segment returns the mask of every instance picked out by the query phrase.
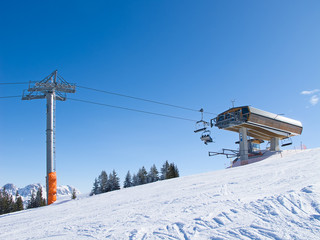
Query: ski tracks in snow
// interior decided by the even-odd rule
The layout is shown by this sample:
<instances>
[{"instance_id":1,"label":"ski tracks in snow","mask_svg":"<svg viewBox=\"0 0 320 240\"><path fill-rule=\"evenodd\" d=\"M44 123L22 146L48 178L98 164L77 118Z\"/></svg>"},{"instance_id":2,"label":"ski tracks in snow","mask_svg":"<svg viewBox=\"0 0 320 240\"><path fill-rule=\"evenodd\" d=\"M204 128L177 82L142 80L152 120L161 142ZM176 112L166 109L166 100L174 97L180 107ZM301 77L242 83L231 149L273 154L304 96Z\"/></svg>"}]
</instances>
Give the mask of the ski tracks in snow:
<instances>
[{"instance_id":1,"label":"ski tracks in snow","mask_svg":"<svg viewBox=\"0 0 320 240\"><path fill-rule=\"evenodd\" d=\"M213 211L191 219L186 219L185 222L178 222L154 229L143 231L136 229L130 239L181 239L185 240L190 239L208 239L208 235L213 239L271 239L275 240L290 239L317 239L320 235L320 204L318 200L320 197L319 193L320 189L315 192L312 190L316 187L311 185L301 189L301 191L290 191L284 194L266 197L247 203L239 201L226 201L221 205L215 206L220 209L223 204L224 211L217 212Z\"/></svg>"},{"instance_id":2,"label":"ski tracks in snow","mask_svg":"<svg viewBox=\"0 0 320 240\"><path fill-rule=\"evenodd\" d=\"M320 148L295 154L290 153L272 157L263 161L246 166L193 176L163 181L99 195L75 201L71 201L61 204L9 214L0 217L0 239L111 239L147 240L162 239L177 240L210 239L214 240L251 239L261 240L306 239L320 239L320 163Z\"/></svg>"}]
</instances>

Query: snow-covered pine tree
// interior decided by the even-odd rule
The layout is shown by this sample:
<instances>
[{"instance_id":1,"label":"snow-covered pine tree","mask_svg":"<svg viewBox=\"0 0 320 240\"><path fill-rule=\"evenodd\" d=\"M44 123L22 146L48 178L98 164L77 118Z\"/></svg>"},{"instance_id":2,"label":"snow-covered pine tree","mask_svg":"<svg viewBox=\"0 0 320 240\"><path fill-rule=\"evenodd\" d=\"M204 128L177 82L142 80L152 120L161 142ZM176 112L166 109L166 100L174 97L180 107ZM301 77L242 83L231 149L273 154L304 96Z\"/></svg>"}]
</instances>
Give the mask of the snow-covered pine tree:
<instances>
[{"instance_id":1,"label":"snow-covered pine tree","mask_svg":"<svg viewBox=\"0 0 320 240\"><path fill-rule=\"evenodd\" d=\"M108 177L107 173L103 170L100 175L99 178L99 185L100 193L104 193L108 191L109 190L108 187Z\"/></svg>"},{"instance_id":2,"label":"snow-covered pine tree","mask_svg":"<svg viewBox=\"0 0 320 240\"><path fill-rule=\"evenodd\" d=\"M97 178L95 178L95 181L94 181L92 190L90 194L90 196L99 194L101 193L100 191L99 182Z\"/></svg>"},{"instance_id":3,"label":"snow-covered pine tree","mask_svg":"<svg viewBox=\"0 0 320 240\"><path fill-rule=\"evenodd\" d=\"M159 173L154 163L153 165L150 169L149 173L148 174L148 181L147 181L148 183L155 182L159 180L159 175L158 175Z\"/></svg>"},{"instance_id":4,"label":"snow-covered pine tree","mask_svg":"<svg viewBox=\"0 0 320 240\"><path fill-rule=\"evenodd\" d=\"M148 174L144 166L140 169L139 170L137 176L138 177L139 185L146 184L147 182L147 176Z\"/></svg>"},{"instance_id":5,"label":"snow-covered pine tree","mask_svg":"<svg viewBox=\"0 0 320 240\"><path fill-rule=\"evenodd\" d=\"M113 170L112 175L111 173L109 178L110 182L110 191L119 190L120 188L120 180L115 170Z\"/></svg>"},{"instance_id":6,"label":"snow-covered pine tree","mask_svg":"<svg viewBox=\"0 0 320 240\"><path fill-rule=\"evenodd\" d=\"M130 172L131 171L128 171L125 178L124 185L123 184L124 188L126 188L130 187L134 184L132 182L132 178Z\"/></svg>"},{"instance_id":7,"label":"snow-covered pine tree","mask_svg":"<svg viewBox=\"0 0 320 240\"><path fill-rule=\"evenodd\" d=\"M160 180L164 180L167 179L168 169L169 171L169 164L167 160L163 165L161 169L161 173Z\"/></svg>"},{"instance_id":8,"label":"snow-covered pine tree","mask_svg":"<svg viewBox=\"0 0 320 240\"><path fill-rule=\"evenodd\" d=\"M132 181L132 186L138 186L139 184L139 179L137 175L135 174L133 174Z\"/></svg>"}]
</instances>

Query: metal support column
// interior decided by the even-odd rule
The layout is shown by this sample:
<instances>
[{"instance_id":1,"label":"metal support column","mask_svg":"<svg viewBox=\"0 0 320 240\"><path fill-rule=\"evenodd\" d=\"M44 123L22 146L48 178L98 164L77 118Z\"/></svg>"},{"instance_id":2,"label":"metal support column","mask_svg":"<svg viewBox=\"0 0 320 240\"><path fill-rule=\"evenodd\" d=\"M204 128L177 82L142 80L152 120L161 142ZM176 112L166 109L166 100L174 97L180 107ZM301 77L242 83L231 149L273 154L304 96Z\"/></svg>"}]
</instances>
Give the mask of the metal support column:
<instances>
[{"instance_id":1,"label":"metal support column","mask_svg":"<svg viewBox=\"0 0 320 240\"><path fill-rule=\"evenodd\" d=\"M47 100L47 117L46 140L46 152L47 160L46 158L47 168L46 186L47 194L47 205L51 204L56 201L56 191L57 181L55 165L55 104L56 100L65 101L66 99L66 93L75 93L76 86L65 81L62 77L58 75L57 70L56 70L40 82L36 82L33 86L30 81L28 93L23 92L22 100L45 99Z\"/></svg>"},{"instance_id":2,"label":"metal support column","mask_svg":"<svg viewBox=\"0 0 320 240\"><path fill-rule=\"evenodd\" d=\"M270 150L273 151L280 151L279 142L279 138L277 137L273 137L272 139L271 137L270 146Z\"/></svg>"},{"instance_id":3,"label":"metal support column","mask_svg":"<svg viewBox=\"0 0 320 240\"><path fill-rule=\"evenodd\" d=\"M46 93L47 105L47 119L46 140L46 144L47 164L47 187L46 185L47 193L47 201L48 199L49 193L48 188L49 190L49 173L53 172L55 171L54 166L54 130L55 132L54 125L54 103L55 99L54 95L55 95L54 91Z\"/></svg>"},{"instance_id":4,"label":"metal support column","mask_svg":"<svg viewBox=\"0 0 320 240\"><path fill-rule=\"evenodd\" d=\"M248 149L247 132L247 128L243 127L242 126L239 130L239 134L240 148L239 150L241 163L248 160Z\"/></svg>"}]
</instances>

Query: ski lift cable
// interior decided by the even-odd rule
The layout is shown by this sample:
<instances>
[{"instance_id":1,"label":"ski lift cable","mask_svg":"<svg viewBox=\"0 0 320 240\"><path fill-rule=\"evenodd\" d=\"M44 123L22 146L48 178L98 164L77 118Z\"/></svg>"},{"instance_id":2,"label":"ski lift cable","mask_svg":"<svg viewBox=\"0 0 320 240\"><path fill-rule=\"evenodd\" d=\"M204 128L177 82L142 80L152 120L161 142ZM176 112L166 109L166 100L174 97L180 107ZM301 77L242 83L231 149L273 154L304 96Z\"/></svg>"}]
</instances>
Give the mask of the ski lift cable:
<instances>
[{"instance_id":1,"label":"ski lift cable","mask_svg":"<svg viewBox=\"0 0 320 240\"><path fill-rule=\"evenodd\" d=\"M0 85L9 85L24 84L29 84L31 82L31 83L35 83L35 81L30 81L28 82L0 82Z\"/></svg>"},{"instance_id":2,"label":"ski lift cable","mask_svg":"<svg viewBox=\"0 0 320 240\"><path fill-rule=\"evenodd\" d=\"M156 104L163 105L176 108L192 111L197 112L199 112L199 110L194 109L186 107L176 105L162 102L152 100L143 98L137 97L132 96L119 93L102 90L89 87L81 86L82 85L77 85L78 88L81 88L94 91L103 93L113 95L129 98L137 100L142 101L148 102ZM217 114L209 112L205 112L203 113L210 114L216 115Z\"/></svg>"},{"instance_id":3,"label":"ski lift cable","mask_svg":"<svg viewBox=\"0 0 320 240\"><path fill-rule=\"evenodd\" d=\"M107 104L90 101L79 99L71 98L67 98L74 101L75 101L88 103L98 105L114 108L116 108L124 110L133 111L148 114L154 115L171 118L183 120L187 121L196 122L196 120L180 117L164 114L152 112L141 110L130 108L118 106ZM14 96L0 96L0 99L11 98L21 98L21 95L18 95Z\"/></svg>"},{"instance_id":4,"label":"ski lift cable","mask_svg":"<svg viewBox=\"0 0 320 240\"><path fill-rule=\"evenodd\" d=\"M103 90L93 88L79 85L75 85L79 88L81 88L89 90L103 93L117 96L129 98L137 100L142 101L148 102L161 105L172 107L195 112L199 112L200 111L192 108L185 107L167 103L157 101L143 98L137 97L132 96L114 92ZM26 84L33 83L36 81L32 81L28 82L11 82L13 83L5 82L0 83L0 85L7 85ZM210 112L204 111L202 111L202 115L203 113L208 114L216 115L218 114ZM60 78L64 79L58 74Z\"/></svg>"},{"instance_id":5,"label":"ski lift cable","mask_svg":"<svg viewBox=\"0 0 320 240\"><path fill-rule=\"evenodd\" d=\"M14 96L0 96L0 99L11 98L16 98L20 97L21 99L21 95L18 95Z\"/></svg>"},{"instance_id":6,"label":"ski lift cable","mask_svg":"<svg viewBox=\"0 0 320 240\"><path fill-rule=\"evenodd\" d=\"M188 121L195 122L197 121L195 120L186 118L175 116L164 114L152 112L130 108L118 106L103 103L95 102L81 99L71 98L67 98L70 100L87 103L97 105L114 108L131 111L143 113L147 114L160 116L164 117L171 118Z\"/></svg>"}]
</instances>

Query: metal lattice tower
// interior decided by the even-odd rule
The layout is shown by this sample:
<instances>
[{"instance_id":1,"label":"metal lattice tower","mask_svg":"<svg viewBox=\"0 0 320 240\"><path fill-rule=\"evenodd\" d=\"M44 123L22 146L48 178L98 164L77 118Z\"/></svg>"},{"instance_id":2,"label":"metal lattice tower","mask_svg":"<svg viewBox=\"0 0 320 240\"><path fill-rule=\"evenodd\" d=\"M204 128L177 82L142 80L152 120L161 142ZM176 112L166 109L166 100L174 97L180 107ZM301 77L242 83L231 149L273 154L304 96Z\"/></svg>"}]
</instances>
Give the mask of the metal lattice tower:
<instances>
[{"instance_id":1,"label":"metal lattice tower","mask_svg":"<svg viewBox=\"0 0 320 240\"><path fill-rule=\"evenodd\" d=\"M46 154L47 172L46 183L47 201L48 205L56 201L56 180L55 157L55 118L56 100L65 101L66 99L66 93L75 93L75 84L70 84L64 80L61 76L58 75L57 70L56 70L41 81L37 82L32 86L30 81L28 90L23 92L22 100L47 99L47 118L46 141Z\"/></svg>"}]
</instances>

